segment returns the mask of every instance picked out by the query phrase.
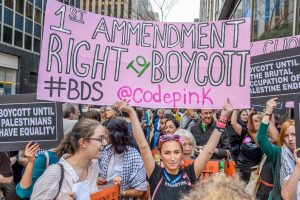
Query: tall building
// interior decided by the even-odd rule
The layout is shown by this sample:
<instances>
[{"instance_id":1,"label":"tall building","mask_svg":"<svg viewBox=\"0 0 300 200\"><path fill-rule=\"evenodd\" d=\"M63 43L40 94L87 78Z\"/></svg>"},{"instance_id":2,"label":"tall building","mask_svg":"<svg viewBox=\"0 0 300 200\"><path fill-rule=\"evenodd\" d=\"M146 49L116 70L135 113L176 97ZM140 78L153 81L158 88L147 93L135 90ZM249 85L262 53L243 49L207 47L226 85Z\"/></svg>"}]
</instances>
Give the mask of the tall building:
<instances>
[{"instance_id":1,"label":"tall building","mask_svg":"<svg viewBox=\"0 0 300 200\"><path fill-rule=\"evenodd\" d=\"M219 4L219 8L214 9L211 7L205 11L204 6L200 7L200 18L202 22L207 21L211 21L212 18L209 16L215 16L215 20L219 20L240 18L247 17L251 17L252 27L252 41L256 41L261 40L296 35L300 34L300 23L299 19L300 9L300 0L232 0L223 0L222 4ZM200 0L202 5L206 5L212 2L217 2L217 0Z\"/></svg>"},{"instance_id":2,"label":"tall building","mask_svg":"<svg viewBox=\"0 0 300 200\"><path fill-rule=\"evenodd\" d=\"M111 16L120 18L131 19L136 19L150 21L159 21L158 17L158 13L153 12L153 10L151 4L149 0L80 0L80 8L81 8L85 10L103 15Z\"/></svg>"},{"instance_id":3,"label":"tall building","mask_svg":"<svg viewBox=\"0 0 300 200\"><path fill-rule=\"evenodd\" d=\"M36 93L36 88L40 53L40 49L42 38L42 34L44 18L44 14L47 0L0 0L0 93L8 94L27 93ZM79 0L60 0L60 2L66 3L66 4L79 7Z\"/></svg>"}]
</instances>

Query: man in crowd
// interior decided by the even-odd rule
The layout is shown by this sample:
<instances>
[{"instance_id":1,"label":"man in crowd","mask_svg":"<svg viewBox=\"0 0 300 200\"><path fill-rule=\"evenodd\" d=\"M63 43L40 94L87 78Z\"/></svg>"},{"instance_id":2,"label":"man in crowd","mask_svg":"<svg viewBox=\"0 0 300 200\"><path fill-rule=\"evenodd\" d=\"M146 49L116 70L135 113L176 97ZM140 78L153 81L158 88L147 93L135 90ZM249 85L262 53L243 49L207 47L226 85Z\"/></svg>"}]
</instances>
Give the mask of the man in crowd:
<instances>
[{"instance_id":1,"label":"man in crowd","mask_svg":"<svg viewBox=\"0 0 300 200\"><path fill-rule=\"evenodd\" d=\"M69 103L65 103L64 105L63 103L63 125L64 133L65 133L73 127L78 121L80 114L80 112L78 106L74 104Z\"/></svg>"},{"instance_id":2,"label":"man in crowd","mask_svg":"<svg viewBox=\"0 0 300 200\"><path fill-rule=\"evenodd\" d=\"M201 119L200 123L197 124L191 128L191 131L195 138L197 147L198 146L200 146L200 149L204 147L207 143L215 127L215 124L213 120L213 110L211 109L201 109L199 113ZM230 152L230 147L229 138L226 132L225 131L222 135L218 144L211 159L220 159L225 158L227 157L227 153L226 151Z\"/></svg>"}]
</instances>

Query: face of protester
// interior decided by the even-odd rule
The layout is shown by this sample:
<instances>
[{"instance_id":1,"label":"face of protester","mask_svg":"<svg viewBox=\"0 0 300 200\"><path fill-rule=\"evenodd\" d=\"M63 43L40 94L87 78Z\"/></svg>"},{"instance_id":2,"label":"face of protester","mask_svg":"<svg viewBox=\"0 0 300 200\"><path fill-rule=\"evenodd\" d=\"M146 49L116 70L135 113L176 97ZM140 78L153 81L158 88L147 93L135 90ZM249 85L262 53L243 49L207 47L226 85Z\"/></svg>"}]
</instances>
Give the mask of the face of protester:
<instances>
[{"instance_id":1,"label":"face of protester","mask_svg":"<svg viewBox=\"0 0 300 200\"><path fill-rule=\"evenodd\" d=\"M258 130L261 120L261 119L260 115L256 114L255 115L254 114L252 118L255 130Z\"/></svg>"},{"instance_id":2,"label":"face of protester","mask_svg":"<svg viewBox=\"0 0 300 200\"><path fill-rule=\"evenodd\" d=\"M166 122L165 127L165 134L174 134L175 133L177 129L175 125L172 121L171 122L170 120Z\"/></svg>"},{"instance_id":3,"label":"face of protester","mask_svg":"<svg viewBox=\"0 0 300 200\"><path fill-rule=\"evenodd\" d=\"M290 125L286 130L284 138L284 142L289 148L293 153L296 148L296 134L295 127L294 125Z\"/></svg>"},{"instance_id":4,"label":"face of protester","mask_svg":"<svg viewBox=\"0 0 300 200\"><path fill-rule=\"evenodd\" d=\"M100 115L101 119L105 119L106 117L106 110L104 109L102 109L98 112L100 112Z\"/></svg>"},{"instance_id":5,"label":"face of protester","mask_svg":"<svg viewBox=\"0 0 300 200\"><path fill-rule=\"evenodd\" d=\"M193 148L194 148L193 145L192 141L188 138L187 137L183 137L183 142L182 146L183 148L183 152L184 156L186 156L190 158L192 156Z\"/></svg>"},{"instance_id":6,"label":"face of protester","mask_svg":"<svg viewBox=\"0 0 300 200\"><path fill-rule=\"evenodd\" d=\"M164 110L163 112L162 110L158 112L158 116L161 120L164 114Z\"/></svg>"},{"instance_id":7,"label":"face of protester","mask_svg":"<svg viewBox=\"0 0 300 200\"><path fill-rule=\"evenodd\" d=\"M243 111L242 113L241 111L240 118L243 122L247 122L248 118L248 112L247 111Z\"/></svg>"},{"instance_id":8,"label":"face of protester","mask_svg":"<svg viewBox=\"0 0 300 200\"><path fill-rule=\"evenodd\" d=\"M207 125L212 123L213 117L213 110L209 109L202 109L200 113L200 115L202 122L203 123Z\"/></svg>"},{"instance_id":9,"label":"face of protester","mask_svg":"<svg viewBox=\"0 0 300 200\"><path fill-rule=\"evenodd\" d=\"M168 173L173 174L177 174L181 163L183 158L183 154L181 144L176 141L171 140L163 143L161 147L161 159Z\"/></svg>"},{"instance_id":10,"label":"face of protester","mask_svg":"<svg viewBox=\"0 0 300 200\"><path fill-rule=\"evenodd\" d=\"M106 118L110 119L115 117L116 115L116 113L109 105L106 109Z\"/></svg>"},{"instance_id":11,"label":"face of protester","mask_svg":"<svg viewBox=\"0 0 300 200\"><path fill-rule=\"evenodd\" d=\"M193 109L187 109L187 112L190 117L194 117L195 113L195 110Z\"/></svg>"},{"instance_id":12,"label":"face of protester","mask_svg":"<svg viewBox=\"0 0 300 200\"><path fill-rule=\"evenodd\" d=\"M75 108L75 113L70 113L70 118L68 119L74 120L78 120L80 115L80 112L78 107L76 105Z\"/></svg>"},{"instance_id":13,"label":"face of protester","mask_svg":"<svg viewBox=\"0 0 300 200\"><path fill-rule=\"evenodd\" d=\"M94 132L93 135L88 138L86 139L88 140L83 141L81 145L82 149L85 151L86 155L87 158L94 159L99 159L101 155L101 153L104 147L108 144L107 141L106 132L104 127L100 125L96 127Z\"/></svg>"}]
</instances>

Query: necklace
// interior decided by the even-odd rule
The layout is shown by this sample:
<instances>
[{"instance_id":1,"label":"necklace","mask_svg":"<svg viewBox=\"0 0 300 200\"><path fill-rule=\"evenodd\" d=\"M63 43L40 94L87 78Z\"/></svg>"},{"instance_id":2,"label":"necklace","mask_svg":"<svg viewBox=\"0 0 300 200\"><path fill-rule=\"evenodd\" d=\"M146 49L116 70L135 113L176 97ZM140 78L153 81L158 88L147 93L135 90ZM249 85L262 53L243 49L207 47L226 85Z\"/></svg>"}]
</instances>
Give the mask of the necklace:
<instances>
[{"instance_id":1,"label":"necklace","mask_svg":"<svg viewBox=\"0 0 300 200\"><path fill-rule=\"evenodd\" d=\"M164 169L163 173L164 171L164 175L169 183L172 185L176 184L181 178L183 174L184 173L181 173L173 180L172 181L169 175L165 169Z\"/></svg>"}]
</instances>

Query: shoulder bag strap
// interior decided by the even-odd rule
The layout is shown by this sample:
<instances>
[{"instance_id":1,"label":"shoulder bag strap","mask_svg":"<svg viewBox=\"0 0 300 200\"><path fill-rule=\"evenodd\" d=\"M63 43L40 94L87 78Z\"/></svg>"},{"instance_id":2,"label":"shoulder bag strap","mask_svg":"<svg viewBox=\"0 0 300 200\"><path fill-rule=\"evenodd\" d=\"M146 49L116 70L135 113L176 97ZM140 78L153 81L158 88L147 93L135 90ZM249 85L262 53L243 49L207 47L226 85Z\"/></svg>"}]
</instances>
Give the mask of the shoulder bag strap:
<instances>
[{"instance_id":1,"label":"shoulder bag strap","mask_svg":"<svg viewBox=\"0 0 300 200\"><path fill-rule=\"evenodd\" d=\"M59 182L59 186L58 191L54 199L55 200L58 196L59 193L61 189L64 178L64 168L62 164L61 163L57 163L58 166L60 167L61 175Z\"/></svg>"},{"instance_id":2,"label":"shoulder bag strap","mask_svg":"<svg viewBox=\"0 0 300 200\"><path fill-rule=\"evenodd\" d=\"M49 165L49 159L50 161L48 151L46 151L44 152L46 159L46 169Z\"/></svg>"},{"instance_id":3,"label":"shoulder bag strap","mask_svg":"<svg viewBox=\"0 0 300 200\"><path fill-rule=\"evenodd\" d=\"M156 194L158 189L162 182L163 178L164 177L162 177L156 187L154 191L153 195L151 199L154 200L155 194Z\"/></svg>"}]
</instances>

